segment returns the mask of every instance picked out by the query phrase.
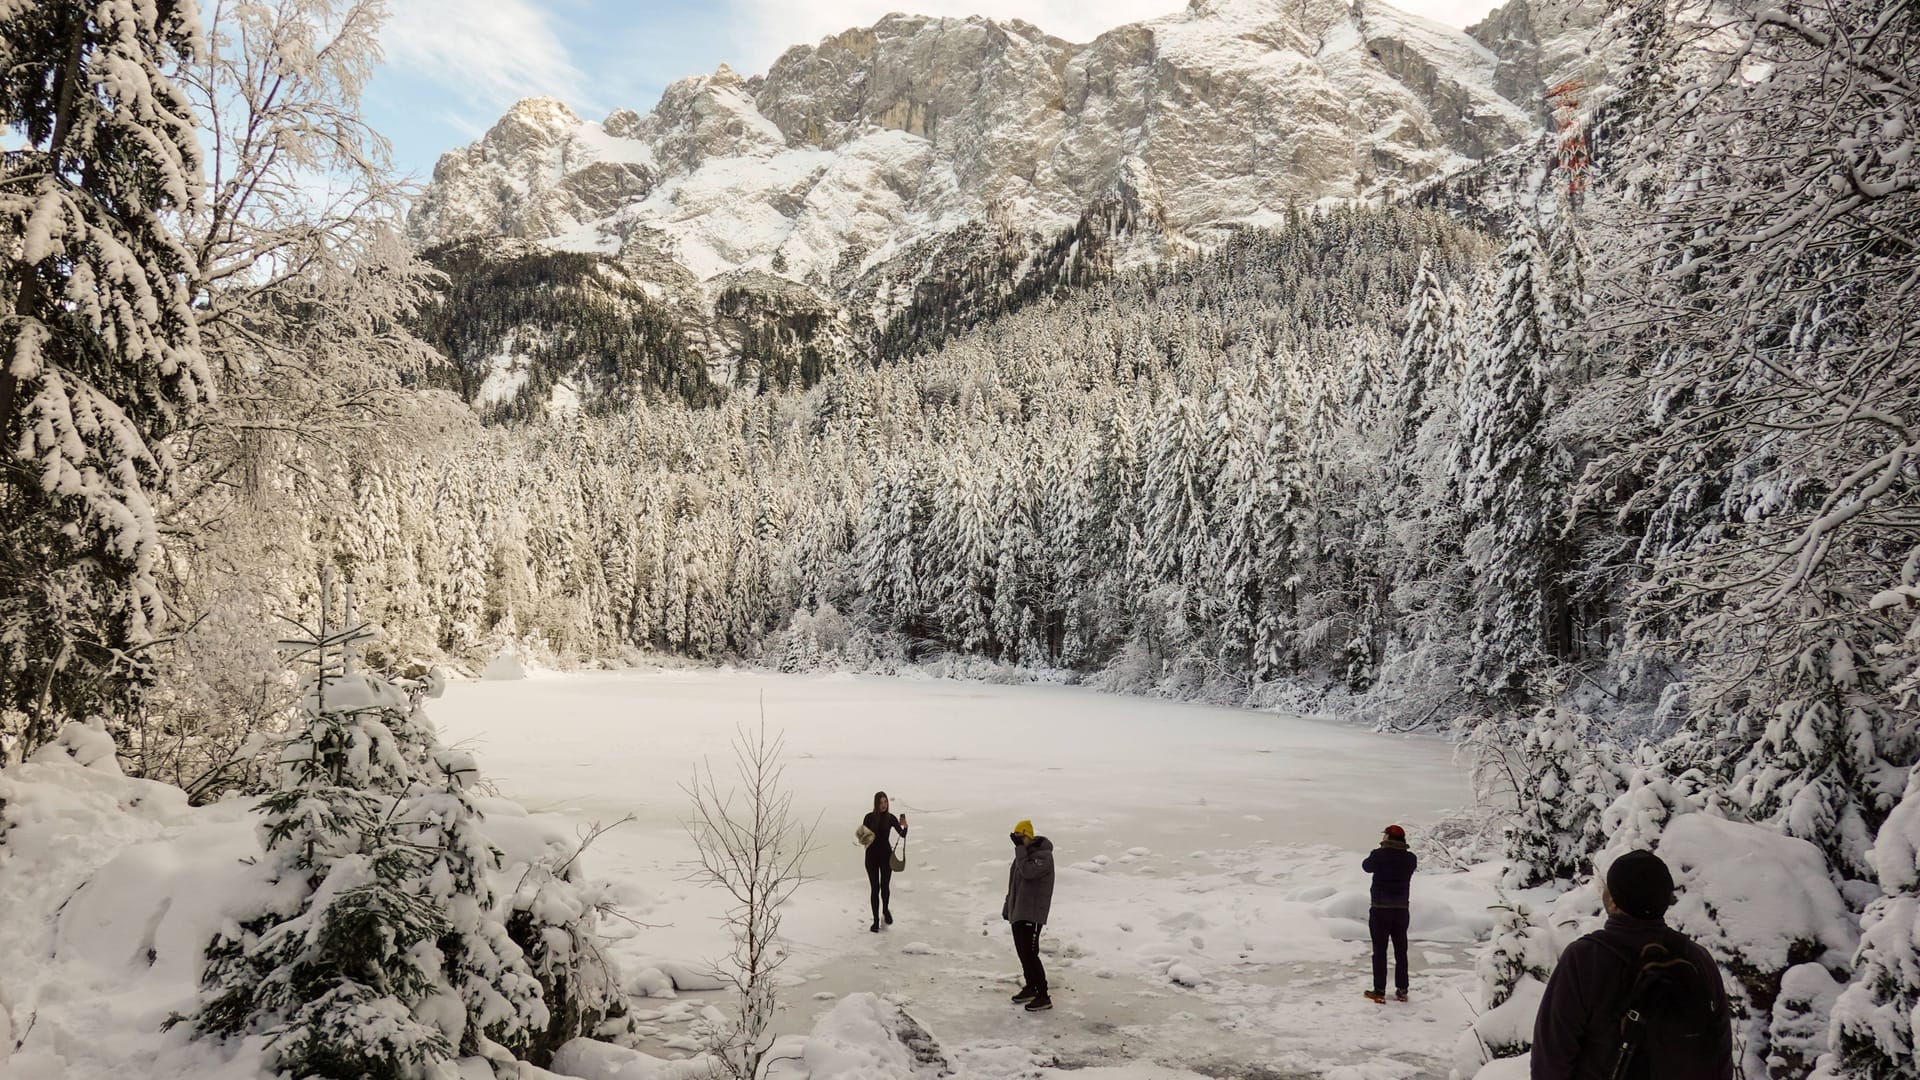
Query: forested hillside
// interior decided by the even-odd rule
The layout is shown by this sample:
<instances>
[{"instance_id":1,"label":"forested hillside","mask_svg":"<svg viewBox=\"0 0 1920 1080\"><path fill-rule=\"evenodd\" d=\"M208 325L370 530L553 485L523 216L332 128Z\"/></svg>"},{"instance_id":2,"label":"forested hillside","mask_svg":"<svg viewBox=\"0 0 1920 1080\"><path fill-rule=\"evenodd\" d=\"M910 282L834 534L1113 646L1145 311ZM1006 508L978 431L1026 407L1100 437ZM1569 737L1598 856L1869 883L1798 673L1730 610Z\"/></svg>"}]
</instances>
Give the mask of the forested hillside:
<instances>
[{"instance_id":1,"label":"forested hillside","mask_svg":"<svg viewBox=\"0 0 1920 1080\"><path fill-rule=\"evenodd\" d=\"M1382 418L1434 407L1425 397L1394 403L1403 302L1418 280L1441 301L1492 257L1488 239L1427 213L1351 210L1317 216L1279 234L1250 233L1187 265L1136 275L1021 314L912 362L835 371L805 394L732 394L714 408L688 408L669 398L604 416L573 415L542 427L480 430L410 460L378 459L346 473L332 504L353 500L333 529L311 528L283 558L291 566L329 558L359 583L390 641L424 658L522 642L580 661L639 647L706 657L761 655L796 613L841 627L821 647L900 659L955 652L1092 673L1142 649L1153 659L1147 679L1230 685L1331 670L1366 687L1392 635L1382 606L1370 626L1340 600L1389 573L1356 545L1384 543L1384 528L1336 505L1387 466ZM1435 394L1451 393L1459 371L1435 378Z\"/></svg>"},{"instance_id":2,"label":"forested hillside","mask_svg":"<svg viewBox=\"0 0 1920 1080\"><path fill-rule=\"evenodd\" d=\"M555 402L601 410L618 409L638 396L702 406L716 402L722 394L671 312L616 264L589 254L550 251L532 246L471 241L437 248L423 254L426 262L444 275L409 321L413 330L443 358L428 368L423 383L452 390L489 420L536 420Z\"/></svg>"}]
</instances>

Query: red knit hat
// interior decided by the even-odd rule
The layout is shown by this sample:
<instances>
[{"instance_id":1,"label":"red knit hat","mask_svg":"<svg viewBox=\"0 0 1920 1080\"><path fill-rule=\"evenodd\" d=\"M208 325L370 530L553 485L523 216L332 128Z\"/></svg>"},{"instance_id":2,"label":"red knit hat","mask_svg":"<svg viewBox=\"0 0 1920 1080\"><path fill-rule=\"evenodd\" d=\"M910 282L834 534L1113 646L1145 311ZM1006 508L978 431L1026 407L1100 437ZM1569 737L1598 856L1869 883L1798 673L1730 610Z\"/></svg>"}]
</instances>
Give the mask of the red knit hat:
<instances>
[{"instance_id":1,"label":"red knit hat","mask_svg":"<svg viewBox=\"0 0 1920 1080\"><path fill-rule=\"evenodd\" d=\"M1400 825L1393 824L1386 827L1384 831L1387 836L1397 840L1404 840L1406 836L1405 831Z\"/></svg>"}]
</instances>

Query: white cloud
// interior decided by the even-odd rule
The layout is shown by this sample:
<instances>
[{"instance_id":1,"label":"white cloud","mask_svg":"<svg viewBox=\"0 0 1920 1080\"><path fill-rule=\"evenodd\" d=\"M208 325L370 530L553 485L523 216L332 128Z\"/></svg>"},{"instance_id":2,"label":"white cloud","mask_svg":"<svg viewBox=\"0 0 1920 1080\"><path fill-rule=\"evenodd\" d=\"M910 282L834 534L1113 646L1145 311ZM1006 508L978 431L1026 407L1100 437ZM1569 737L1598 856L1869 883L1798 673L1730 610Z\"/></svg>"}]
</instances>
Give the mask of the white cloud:
<instances>
[{"instance_id":1,"label":"white cloud","mask_svg":"<svg viewBox=\"0 0 1920 1080\"><path fill-rule=\"evenodd\" d=\"M578 68L548 14L527 0L390 0L390 18L380 37L388 67L436 83L467 108L495 115L512 102L527 96L555 96L580 110L594 98L588 80Z\"/></svg>"},{"instance_id":2,"label":"white cloud","mask_svg":"<svg viewBox=\"0 0 1920 1080\"><path fill-rule=\"evenodd\" d=\"M821 38L854 27L871 25L889 12L904 11L936 16L982 15L998 19L1020 18L1055 36L1082 43L1113 27L1176 13L1186 7L1184 0L812 0L803 4L787 0L731 0L733 20L741 39L736 51L742 73L765 71L779 54L794 44L812 44ZM1496 4L1496 0L1400 0L1392 6L1450 25L1463 26L1476 21Z\"/></svg>"}]
</instances>

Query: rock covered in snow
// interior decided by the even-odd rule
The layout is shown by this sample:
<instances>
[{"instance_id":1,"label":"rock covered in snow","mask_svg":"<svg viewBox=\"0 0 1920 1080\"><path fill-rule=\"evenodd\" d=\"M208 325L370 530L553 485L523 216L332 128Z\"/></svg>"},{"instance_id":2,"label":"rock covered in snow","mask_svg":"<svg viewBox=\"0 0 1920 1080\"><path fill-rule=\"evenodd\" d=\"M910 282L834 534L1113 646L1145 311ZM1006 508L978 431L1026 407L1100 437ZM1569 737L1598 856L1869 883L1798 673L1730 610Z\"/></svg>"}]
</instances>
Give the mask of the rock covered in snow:
<instances>
[{"instance_id":1,"label":"rock covered in snow","mask_svg":"<svg viewBox=\"0 0 1920 1080\"><path fill-rule=\"evenodd\" d=\"M730 984L712 965L704 965L675 960L655 960L652 964L670 979L674 988L679 991L714 991L727 989Z\"/></svg>"},{"instance_id":2,"label":"rock covered in snow","mask_svg":"<svg viewBox=\"0 0 1920 1080\"><path fill-rule=\"evenodd\" d=\"M649 966L640 968L629 974L622 987L628 995L637 997L668 998L676 997L676 993L672 979L656 967Z\"/></svg>"},{"instance_id":3,"label":"rock covered in snow","mask_svg":"<svg viewBox=\"0 0 1920 1080\"><path fill-rule=\"evenodd\" d=\"M1195 988L1204 984L1205 980L1199 971L1190 964L1183 962L1176 962L1168 966L1166 973L1168 980L1178 985L1189 988Z\"/></svg>"},{"instance_id":4,"label":"rock covered in snow","mask_svg":"<svg viewBox=\"0 0 1920 1080\"><path fill-rule=\"evenodd\" d=\"M818 1021L804 1047L803 1058L809 1080L874 1080L915 1075L913 1056L896 1031L899 1009L872 993L854 993L842 999Z\"/></svg>"}]
</instances>

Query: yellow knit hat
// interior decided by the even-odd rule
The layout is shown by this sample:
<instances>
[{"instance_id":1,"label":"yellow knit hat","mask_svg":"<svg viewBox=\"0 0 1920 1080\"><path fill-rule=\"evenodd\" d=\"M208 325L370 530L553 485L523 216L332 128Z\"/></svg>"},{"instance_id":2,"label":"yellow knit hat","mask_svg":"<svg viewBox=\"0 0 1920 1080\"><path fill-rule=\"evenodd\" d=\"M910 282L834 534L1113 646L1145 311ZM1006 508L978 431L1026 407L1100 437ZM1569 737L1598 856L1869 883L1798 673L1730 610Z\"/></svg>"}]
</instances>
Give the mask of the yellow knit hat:
<instances>
[{"instance_id":1,"label":"yellow knit hat","mask_svg":"<svg viewBox=\"0 0 1920 1080\"><path fill-rule=\"evenodd\" d=\"M1034 837L1035 833L1033 823L1029 820L1021 820L1015 826L1013 831L1028 838Z\"/></svg>"}]
</instances>

